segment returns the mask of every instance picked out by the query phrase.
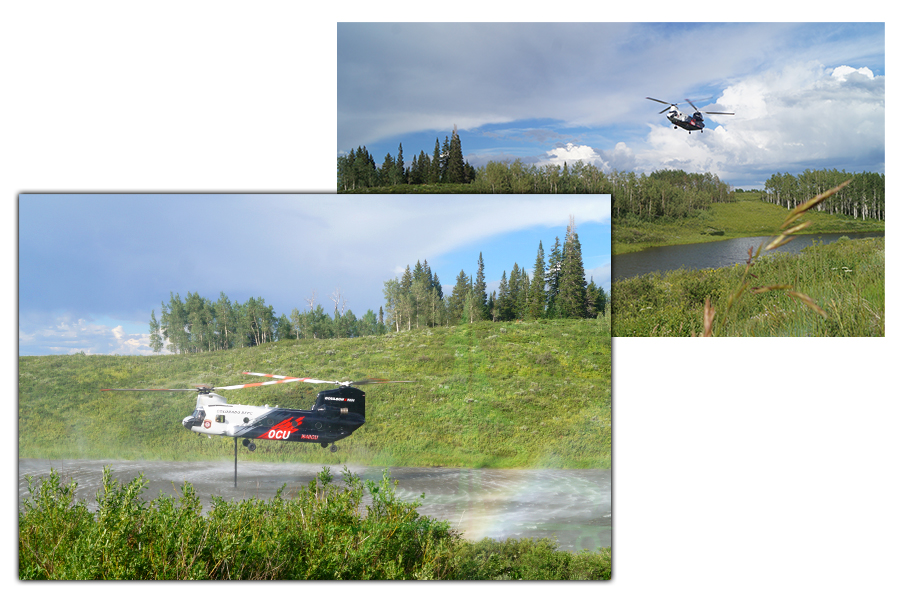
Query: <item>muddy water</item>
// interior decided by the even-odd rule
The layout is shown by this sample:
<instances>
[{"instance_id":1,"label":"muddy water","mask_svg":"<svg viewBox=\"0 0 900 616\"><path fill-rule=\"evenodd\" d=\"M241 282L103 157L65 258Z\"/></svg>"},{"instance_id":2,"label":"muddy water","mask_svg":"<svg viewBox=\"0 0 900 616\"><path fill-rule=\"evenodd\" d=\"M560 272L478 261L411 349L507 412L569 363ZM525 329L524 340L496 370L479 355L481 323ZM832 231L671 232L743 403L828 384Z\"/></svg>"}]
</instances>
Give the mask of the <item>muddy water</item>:
<instances>
[{"instance_id":1,"label":"muddy water","mask_svg":"<svg viewBox=\"0 0 900 616\"><path fill-rule=\"evenodd\" d=\"M410 501L425 493L423 503L418 510L421 514L448 521L468 539L494 538L555 537L561 549L573 551L611 546L612 511L611 506L611 470L407 468L389 468L391 477L399 482L395 491L402 500ZM35 478L49 474L51 466L62 474L65 480L75 479L78 484L77 497L93 504L102 480L103 466L110 465L116 478L124 484L142 473L149 484L143 495L149 500L162 494L177 495L183 482L191 482L206 508L213 494L229 500L256 497L267 500L283 485L287 485L286 496L309 483L322 469L320 465L239 461L237 488L234 487L234 461L187 462L87 460L49 460L19 459L19 503L28 495L26 474ZM381 480L383 468L348 466L350 470L364 479ZM332 465L331 472L339 481L342 467Z\"/></svg>"}]
</instances>

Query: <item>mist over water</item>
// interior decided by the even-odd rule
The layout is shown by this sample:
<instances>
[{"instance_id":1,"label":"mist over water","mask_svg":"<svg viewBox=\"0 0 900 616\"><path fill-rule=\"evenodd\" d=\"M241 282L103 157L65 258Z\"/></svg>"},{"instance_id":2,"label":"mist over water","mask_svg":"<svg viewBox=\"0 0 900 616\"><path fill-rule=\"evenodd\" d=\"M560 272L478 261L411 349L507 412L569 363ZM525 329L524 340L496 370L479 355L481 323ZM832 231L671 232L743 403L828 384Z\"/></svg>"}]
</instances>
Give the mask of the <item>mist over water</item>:
<instances>
[{"instance_id":1,"label":"mist over water","mask_svg":"<svg viewBox=\"0 0 900 616\"><path fill-rule=\"evenodd\" d=\"M611 546L612 526L611 491L611 471L607 469L468 469L440 468L388 468L391 478L400 481L395 490L400 500L411 501L425 495L418 513L450 522L468 540L555 537L561 549L572 551L592 550ZM87 501L89 508L96 509L96 493L102 487L103 466L110 465L114 476L123 485L142 473L148 484L143 494L146 500L157 498L161 493L177 497L184 482L192 483L206 511L214 494L225 499L272 498L280 487L287 485L284 496L289 497L315 479L322 469L319 464L238 462L237 488L234 487L234 460L198 462L97 460L57 460L19 459L19 507L28 493L26 476L39 477L49 475L51 468L59 471L65 483L73 479L78 483L77 498ZM349 470L363 479L381 480L383 467L348 466ZM332 465L330 471L340 485L343 466Z\"/></svg>"}]
</instances>

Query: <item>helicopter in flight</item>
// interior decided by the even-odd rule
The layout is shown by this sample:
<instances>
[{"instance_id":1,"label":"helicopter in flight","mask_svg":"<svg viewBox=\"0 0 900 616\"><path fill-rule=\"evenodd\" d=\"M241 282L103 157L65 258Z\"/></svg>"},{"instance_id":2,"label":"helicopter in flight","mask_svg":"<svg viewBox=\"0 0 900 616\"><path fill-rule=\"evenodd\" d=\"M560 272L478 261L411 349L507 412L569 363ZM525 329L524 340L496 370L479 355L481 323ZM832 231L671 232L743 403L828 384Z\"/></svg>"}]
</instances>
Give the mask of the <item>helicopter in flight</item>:
<instances>
[{"instance_id":1,"label":"helicopter in flight","mask_svg":"<svg viewBox=\"0 0 900 616\"><path fill-rule=\"evenodd\" d=\"M371 378L358 381L334 381L250 372L242 372L246 375L268 377L276 380L238 385L214 387L210 385L196 385L189 389L104 389L100 391L139 391L162 392L197 391L197 400L194 412L182 420L182 426L199 435L233 437L235 444L235 488L237 484L237 443L240 438L242 445L252 452L256 450L255 440L319 443L322 448L330 447L331 452L338 451L334 442L348 437L365 423L365 392L353 386L358 385L393 383L408 383L413 381L393 381ZM277 407L230 404L217 391L272 385L292 382L338 385L335 389L320 391L310 411Z\"/></svg>"},{"instance_id":2,"label":"helicopter in flight","mask_svg":"<svg viewBox=\"0 0 900 616\"><path fill-rule=\"evenodd\" d=\"M690 133L692 131L698 130L702 133L704 126L703 115L690 99L685 100L694 108L695 112L689 116L679 111L677 104L664 101L650 97L646 97L647 99L670 106L658 113L667 113L666 118L674 125L673 129L682 128ZM735 115L731 112L725 112L707 111L707 115Z\"/></svg>"}]
</instances>

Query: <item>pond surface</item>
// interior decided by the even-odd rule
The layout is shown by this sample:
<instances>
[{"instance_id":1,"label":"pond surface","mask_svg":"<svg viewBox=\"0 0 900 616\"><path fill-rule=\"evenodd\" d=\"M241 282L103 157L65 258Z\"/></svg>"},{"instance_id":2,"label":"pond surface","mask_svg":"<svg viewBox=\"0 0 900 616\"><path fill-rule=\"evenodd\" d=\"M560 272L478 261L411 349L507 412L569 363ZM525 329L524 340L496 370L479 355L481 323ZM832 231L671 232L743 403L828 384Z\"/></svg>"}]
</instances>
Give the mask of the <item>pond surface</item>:
<instances>
[{"instance_id":1,"label":"pond surface","mask_svg":"<svg viewBox=\"0 0 900 616\"><path fill-rule=\"evenodd\" d=\"M639 252L613 256L612 264L613 280L620 280L656 271L662 273L682 268L691 269L718 268L746 262L749 249L756 250L770 236L755 236L704 243L650 248ZM778 252L796 253L815 243L831 243L843 237L854 239L869 237L883 237L885 233L831 233L833 234L796 235L794 240L772 251L762 253L763 255Z\"/></svg>"},{"instance_id":2,"label":"pond surface","mask_svg":"<svg viewBox=\"0 0 900 616\"><path fill-rule=\"evenodd\" d=\"M496 539L556 537L560 548L571 551L592 550L611 546L612 524L611 495L611 471L607 469L466 469L442 468L389 468L390 476L399 482L395 492L403 501L411 501L426 494L418 513L450 522L469 541L488 537ZM78 482L77 498L85 500L95 510L95 496L102 483L103 466L110 465L115 478L125 484L141 473L149 482L143 496L150 501L161 493L178 496L183 482L191 482L206 509L213 494L229 500L256 497L269 500L282 485L288 484L285 494L289 496L313 480L322 469L321 465L290 463L267 463L239 461L237 487L234 487L234 462L225 460L200 462L19 459L19 507L28 494L26 474L35 478L48 475L52 466L67 481L74 479ZM364 479L381 480L382 467L348 466L349 470ZM342 466L330 466L334 478L340 482Z\"/></svg>"}]
</instances>

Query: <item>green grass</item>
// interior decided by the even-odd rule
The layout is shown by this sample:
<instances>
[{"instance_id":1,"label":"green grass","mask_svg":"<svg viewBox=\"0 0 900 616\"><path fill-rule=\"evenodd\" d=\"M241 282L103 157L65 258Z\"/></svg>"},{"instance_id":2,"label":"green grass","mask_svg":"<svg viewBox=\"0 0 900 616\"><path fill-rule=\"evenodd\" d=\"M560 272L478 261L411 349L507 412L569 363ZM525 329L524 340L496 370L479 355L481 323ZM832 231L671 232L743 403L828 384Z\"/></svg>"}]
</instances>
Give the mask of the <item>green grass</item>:
<instances>
[{"instance_id":1,"label":"green grass","mask_svg":"<svg viewBox=\"0 0 900 616\"><path fill-rule=\"evenodd\" d=\"M313 444L259 442L255 453L238 448L241 459L337 464L400 466L609 468L611 459L611 343L608 318L595 320L561 320L515 323L481 323L349 339L283 341L252 348L188 355L138 356L44 356L19 358L19 458L150 459L177 460L226 459L233 457L233 440L227 437L199 438L182 427L181 419L193 411L196 395L189 393L100 392L101 388L183 388L198 383L229 385L253 381L241 371L341 380L373 376L416 383L367 386L366 425L339 443L335 455ZM298 383L226 392L228 402L310 409L319 388Z\"/></svg>"},{"instance_id":2,"label":"green grass","mask_svg":"<svg viewBox=\"0 0 900 616\"><path fill-rule=\"evenodd\" d=\"M789 211L782 207L764 202L754 194L738 193L736 203L714 203L710 210L702 211L691 217L675 220L658 221L650 223L631 219L616 219L612 228L612 251L614 255L640 251L654 246L678 245L716 241L740 237L767 236L783 222ZM838 233L885 232L885 221L855 219L848 216L811 211L804 214L804 219L813 223L804 233Z\"/></svg>"},{"instance_id":3,"label":"green grass","mask_svg":"<svg viewBox=\"0 0 900 616\"><path fill-rule=\"evenodd\" d=\"M682 336L699 335L704 331L703 314L704 301L708 297L716 311L712 333L717 336L883 336L885 312L884 257L884 237L852 240L844 239L825 245L818 244L807 248L797 255L778 253L755 262L750 269L752 287L788 285L808 296L827 313L827 318L822 316L798 299L778 290L756 293L749 290L736 299L731 308L727 308L729 298L741 285L746 265L715 269L674 271L663 275L655 273L613 283L612 294L613 333L617 336Z\"/></svg>"},{"instance_id":4,"label":"green grass","mask_svg":"<svg viewBox=\"0 0 900 616\"><path fill-rule=\"evenodd\" d=\"M77 483L62 484L56 471L37 482L29 478L29 492L19 513L19 579L91 580L258 579L611 579L611 549L575 554L559 550L551 540L466 541L445 522L418 514L419 500L409 503L398 500L386 471L380 482L362 481L344 467L342 487L335 483L327 467L313 481L293 495L280 491L270 500L250 499L230 502L217 497L206 516L191 483L183 484L179 498L164 495L148 503L140 497L147 484L141 475L124 486L112 478L112 470L106 466L96 513L74 498Z\"/></svg>"}]
</instances>

